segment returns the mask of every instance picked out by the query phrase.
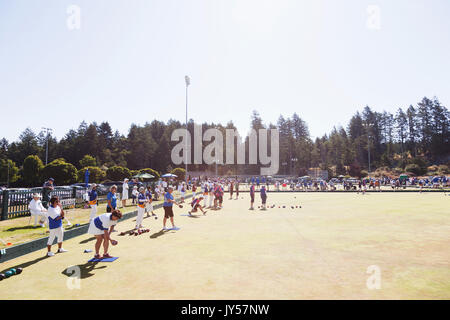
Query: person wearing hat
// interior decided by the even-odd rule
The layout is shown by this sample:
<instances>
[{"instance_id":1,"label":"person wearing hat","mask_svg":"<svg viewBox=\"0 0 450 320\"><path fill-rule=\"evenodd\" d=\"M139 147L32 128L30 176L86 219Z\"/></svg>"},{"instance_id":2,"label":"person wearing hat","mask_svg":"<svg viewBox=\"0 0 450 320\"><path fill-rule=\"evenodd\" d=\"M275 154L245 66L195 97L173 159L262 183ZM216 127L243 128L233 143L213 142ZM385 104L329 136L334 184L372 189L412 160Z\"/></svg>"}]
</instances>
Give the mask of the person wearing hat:
<instances>
[{"instance_id":1,"label":"person wearing hat","mask_svg":"<svg viewBox=\"0 0 450 320\"><path fill-rule=\"evenodd\" d=\"M50 198L50 194L54 189L54 180L53 178L49 178L43 185L43 193L42 197L43 205L46 209L48 209Z\"/></svg>"},{"instance_id":2,"label":"person wearing hat","mask_svg":"<svg viewBox=\"0 0 450 320\"><path fill-rule=\"evenodd\" d=\"M126 206L126 200L130 199L129 198L129 187L128 183L129 179L125 178L123 183L122 190L122 205L124 209Z\"/></svg>"},{"instance_id":3,"label":"person wearing hat","mask_svg":"<svg viewBox=\"0 0 450 320\"><path fill-rule=\"evenodd\" d=\"M136 225L135 229L137 230L144 227L142 225L143 217L145 212L145 208L147 201L145 194L145 188L140 186L139 191L139 192L137 196L137 210Z\"/></svg>"},{"instance_id":4,"label":"person wearing hat","mask_svg":"<svg viewBox=\"0 0 450 320\"><path fill-rule=\"evenodd\" d=\"M156 216L154 212L154 211L152 203L153 201L152 197L152 193L151 186L148 186L146 191L145 194L147 200L146 207L147 217L150 217L150 211L152 215L152 216Z\"/></svg>"},{"instance_id":5,"label":"person wearing hat","mask_svg":"<svg viewBox=\"0 0 450 320\"><path fill-rule=\"evenodd\" d=\"M58 248L58 253L68 252L62 247L63 237L64 230L62 225L62 221L65 215L64 211L58 197L53 195L50 201L50 205L48 209L49 231L49 236L47 244L47 250L48 248L47 256L54 256L54 254L51 250L51 248L55 238L57 238Z\"/></svg>"},{"instance_id":6,"label":"person wearing hat","mask_svg":"<svg viewBox=\"0 0 450 320\"><path fill-rule=\"evenodd\" d=\"M37 226L38 218L38 217L42 217L39 221L39 223L41 227L45 227L45 223L47 219L46 215L47 211L44 207L41 200L40 201L40 196L38 193L34 193L36 194L33 194L33 198L30 202L28 207L30 211L31 216L30 217L30 222L33 215L35 219L34 226Z\"/></svg>"},{"instance_id":7,"label":"person wearing hat","mask_svg":"<svg viewBox=\"0 0 450 320\"><path fill-rule=\"evenodd\" d=\"M132 192L132 204L134 204L138 201L136 201L139 194L138 187L136 186L134 186Z\"/></svg>"},{"instance_id":8,"label":"person wearing hat","mask_svg":"<svg viewBox=\"0 0 450 320\"><path fill-rule=\"evenodd\" d=\"M96 217L97 213L97 208L98 194L96 190L97 189L97 185L94 183L93 185L92 183L91 189L88 194L89 198L89 204L91 208L90 219L90 221Z\"/></svg>"},{"instance_id":9,"label":"person wearing hat","mask_svg":"<svg viewBox=\"0 0 450 320\"><path fill-rule=\"evenodd\" d=\"M174 187L170 186L167 188L167 191L164 196L164 201L163 205L165 216L164 214L163 225L163 230L168 230L168 228L166 228L166 225L167 219L170 219L172 225L172 229L178 230L174 223L173 205L175 202L175 204L180 206L181 209L181 205L177 203L173 196L173 188Z\"/></svg>"}]
</instances>

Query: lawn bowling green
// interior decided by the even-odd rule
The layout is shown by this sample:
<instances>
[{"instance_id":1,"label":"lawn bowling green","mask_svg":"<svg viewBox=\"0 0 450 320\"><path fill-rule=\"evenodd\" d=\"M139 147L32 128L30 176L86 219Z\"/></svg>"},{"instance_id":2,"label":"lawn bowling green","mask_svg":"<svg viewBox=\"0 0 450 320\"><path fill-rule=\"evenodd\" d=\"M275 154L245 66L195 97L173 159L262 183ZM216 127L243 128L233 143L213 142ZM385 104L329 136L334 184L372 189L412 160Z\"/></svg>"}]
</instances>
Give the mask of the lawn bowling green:
<instances>
[{"instance_id":1,"label":"lawn bowling green","mask_svg":"<svg viewBox=\"0 0 450 320\"><path fill-rule=\"evenodd\" d=\"M178 231L161 232L163 209L155 210L160 219L144 218L144 227L152 230L137 236L119 236L120 232L130 230L135 224L134 218L119 223L113 236L120 244L111 247L110 253L120 258L111 263L87 263L94 253L84 253L84 249L93 249L94 241L88 234L64 242L64 247L70 251L46 259L44 249L4 263L0 266L0 274L14 268L23 267L23 272L0 281L0 296L5 299L281 299L450 299L450 198L442 193L369 193L364 195L353 193L268 193L267 211L259 210L260 198L256 195L255 210L249 211L249 194L238 200L224 199L224 209L216 211L209 210L205 216L198 212L195 218L185 216L187 208L174 207L176 225L182 228ZM370 285L377 273L372 270L379 270L380 289ZM81 279L70 278L68 274L79 275Z\"/></svg>"}]
</instances>

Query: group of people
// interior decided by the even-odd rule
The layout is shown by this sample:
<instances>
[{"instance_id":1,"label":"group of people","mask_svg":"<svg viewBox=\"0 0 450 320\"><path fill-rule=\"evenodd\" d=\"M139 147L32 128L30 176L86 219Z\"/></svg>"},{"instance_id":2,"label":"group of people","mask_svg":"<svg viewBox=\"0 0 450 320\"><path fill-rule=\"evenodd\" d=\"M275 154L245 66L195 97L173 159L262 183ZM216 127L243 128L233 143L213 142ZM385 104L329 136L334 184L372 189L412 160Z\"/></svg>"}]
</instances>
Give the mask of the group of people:
<instances>
[{"instance_id":1,"label":"group of people","mask_svg":"<svg viewBox=\"0 0 450 320\"><path fill-rule=\"evenodd\" d=\"M137 213L135 231L143 228L144 215L156 217L153 206L153 200L156 192L163 193L164 200L163 205L164 213L163 230L178 230L179 228L175 225L173 208L174 204L182 209L188 189L192 190L192 198L188 215L201 211L205 216L207 209L216 210L222 209L225 191L225 187L228 187L229 199L239 199L239 190L240 182L236 179L222 179L218 178L198 181L188 184L184 182L179 183L177 187L181 197L180 201L175 200L173 193L175 188L167 182L158 184L155 188L140 186L137 191L136 198ZM105 213L98 215L98 205L99 195L97 191L97 186L94 182L90 187L85 199L89 205L90 209L88 233L96 237L94 258L99 259L112 257L109 253L109 245L118 245L118 241L111 238L116 224L122 217L122 213L118 208L118 189L116 185L111 186L106 198L107 202ZM51 257L55 254L51 249L55 238L57 243L57 253L68 252L63 247L64 232L63 223L65 216L65 212L58 196L52 194L54 179L50 178L44 185L44 190L42 200L39 194L34 194L29 206L31 216L35 218L35 225L40 224L43 228L48 223L49 235L47 243L47 256ZM125 179L122 187L123 191L121 196L122 206L126 207L129 196L129 187L128 179ZM261 196L262 210L266 210L267 192L266 186L262 184L259 191ZM256 191L255 183L250 184L250 210L254 210L255 195ZM166 227L169 220L172 228ZM100 256L100 251L103 246L103 254Z\"/></svg>"}]
</instances>

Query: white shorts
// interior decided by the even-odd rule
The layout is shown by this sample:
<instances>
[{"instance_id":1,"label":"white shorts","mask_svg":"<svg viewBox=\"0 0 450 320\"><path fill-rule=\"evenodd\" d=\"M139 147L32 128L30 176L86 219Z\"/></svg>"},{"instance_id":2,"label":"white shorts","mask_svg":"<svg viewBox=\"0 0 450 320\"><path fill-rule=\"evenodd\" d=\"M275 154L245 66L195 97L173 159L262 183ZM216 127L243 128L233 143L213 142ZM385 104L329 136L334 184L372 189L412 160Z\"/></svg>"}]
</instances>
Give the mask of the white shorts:
<instances>
[{"instance_id":1,"label":"white shorts","mask_svg":"<svg viewBox=\"0 0 450 320\"><path fill-rule=\"evenodd\" d=\"M121 200L128 200L129 199L128 194L128 192L124 192L126 193L122 193L121 198Z\"/></svg>"},{"instance_id":2,"label":"white shorts","mask_svg":"<svg viewBox=\"0 0 450 320\"><path fill-rule=\"evenodd\" d=\"M102 235L105 233L103 232L105 231L101 230L95 226L94 219L92 219L89 226L88 233L88 234L97 235Z\"/></svg>"},{"instance_id":3,"label":"white shorts","mask_svg":"<svg viewBox=\"0 0 450 320\"><path fill-rule=\"evenodd\" d=\"M64 231L62 227L57 228L48 230L50 231L48 240L47 245L52 245L53 243L55 238L57 238L57 243L59 243L63 242L63 235Z\"/></svg>"},{"instance_id":4,"label":"white shorts","mask_svg":"<svg viewBox=\"0 0 450 320\"><path fill-rule=\"evenodd\" d=\"M185 196L185 192L181 192L181 197L184 198Z\"/></svg>"},{"instance_id":5,"label":"white shorts","mask_svg":"<svg viewBox=\"0 0 450 320\"><path fill-rule=\"evenodd\" d=\"M145 209L146 207L147 212L151 212L155 209L153 209L153 205L151 203L147 203Z\"/></svg>"}]
</instances>

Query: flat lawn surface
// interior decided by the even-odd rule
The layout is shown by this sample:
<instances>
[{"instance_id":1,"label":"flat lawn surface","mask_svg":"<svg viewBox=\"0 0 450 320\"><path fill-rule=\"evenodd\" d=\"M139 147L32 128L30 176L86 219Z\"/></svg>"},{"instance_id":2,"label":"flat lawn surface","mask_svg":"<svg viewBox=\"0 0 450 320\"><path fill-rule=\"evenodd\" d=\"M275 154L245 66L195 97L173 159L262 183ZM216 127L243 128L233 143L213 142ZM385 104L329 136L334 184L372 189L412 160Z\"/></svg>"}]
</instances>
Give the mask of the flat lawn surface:
<instances>
[{"instance_id":1,"label":"flat lawn surface","mask_svg":"<svg viewBox=\"0 0 450 320\"><path fill-rule=\"evenodd\" d=\"M45 258L45 249L1 264L0 269L4 271L15 266L23 266L23 273L0 282L0 296L4 299L412 299L450 299L450 197L440 193L372 193L364 195L353 193L268 193L268 205L277 204L274 209L249 211L249 194L243 194L239 200L229 200L226 193L223 210L208 211L207 215L194 218L185 216L187 209L174 208L175 222L182 230L162 232L162 209L157 210L159 220L145 219L143 224L152 231L139 236L120 236L116 233L112 236L120 242L117 247L111 247L110 253L120 258L112 263L86 263L94 254L82 252L86 249L93 249L94 241L88 234L64 242L64 246L69 252ZM366 284L368 278L367 267L377 265L381 271L381 289L369 290ZM71 289L70 283L77 284L65 271L70 266L78 266L80 271L80 289ZM134 226L134 218L118 223L117 230L124 231ZM301 204L302 208L290 208ZM257 205L261 202L257 194Z\"/></svg>"}]
</instances>

